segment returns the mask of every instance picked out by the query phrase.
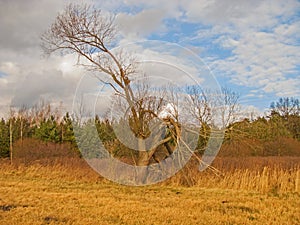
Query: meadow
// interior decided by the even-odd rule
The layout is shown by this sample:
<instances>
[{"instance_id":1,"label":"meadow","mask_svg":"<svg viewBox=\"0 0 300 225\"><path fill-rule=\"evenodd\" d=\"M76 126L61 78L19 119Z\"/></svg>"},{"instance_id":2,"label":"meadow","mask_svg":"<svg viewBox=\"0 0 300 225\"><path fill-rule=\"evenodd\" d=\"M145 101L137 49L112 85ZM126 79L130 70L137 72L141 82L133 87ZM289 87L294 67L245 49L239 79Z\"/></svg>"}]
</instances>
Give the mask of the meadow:
<instances>
[{"instance_id":1,"label":"meadow","mask_svg":"<svg viewBox=\"0 0 300 225\"><path fill-rule=\"evenodd\" d=\"M150 186L140 187L132 187L115 184L101 177L87 166L84 161L76 158L37 161L28 165L17 163L10 165L8 160L0 160L0 224L113 224L300 224L300 189L300 170L298 157L250 157L248 158L219 158L215 160L214 167L218 169L219 173L209 170L199 173L192 162L175 176L162 183Z\"/></svg>"}]
</instances>

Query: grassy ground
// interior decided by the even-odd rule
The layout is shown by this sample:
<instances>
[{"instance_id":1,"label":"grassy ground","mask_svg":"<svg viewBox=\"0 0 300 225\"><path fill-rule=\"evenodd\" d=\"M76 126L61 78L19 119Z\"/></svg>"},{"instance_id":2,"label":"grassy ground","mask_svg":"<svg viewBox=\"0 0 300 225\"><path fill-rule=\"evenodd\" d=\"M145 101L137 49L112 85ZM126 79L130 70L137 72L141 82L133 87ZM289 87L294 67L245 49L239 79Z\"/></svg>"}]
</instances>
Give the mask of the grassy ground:
<instances>
[{"instance_id":1,"label":"grassy ground","mask_svg":"<svg viewBox=\"0 0 300 225\"><path fill-rule=\"evenodd\" d=\"M15 167L0 165L0 225L13 224L102 224L212 224L300 224L300 194L295 192L270 192L264 193L253 190L228 189L217 187L204 188L200 186L186 187L169 184L162 184L145 187L130 187L118 185L102 179L96 174L75 169L71 170L58 166L43 166Z\"/></svg>"}]
</instances>

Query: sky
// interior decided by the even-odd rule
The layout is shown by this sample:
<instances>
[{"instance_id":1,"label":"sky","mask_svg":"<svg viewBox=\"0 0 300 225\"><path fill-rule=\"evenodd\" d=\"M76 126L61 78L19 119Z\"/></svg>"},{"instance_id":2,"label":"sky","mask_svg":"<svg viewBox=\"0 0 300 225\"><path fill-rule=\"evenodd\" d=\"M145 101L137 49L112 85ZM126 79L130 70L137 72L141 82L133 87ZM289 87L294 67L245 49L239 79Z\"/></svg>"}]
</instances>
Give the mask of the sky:
<instances>
[{"instance_id":1,"label":"sky","mask_svg":"<svg viewBox=\"0 0 300 225\"><path fill-rule=\"evenodd\" d=\"M113 14L117 23L121 37L118 44L128 47L128 43L162 43L154 48L148 49L146 44L140 52L146 59L157 60L158 53L164 56L159 59L165 60L180 68L186 68L201 83L202 76L196 72L184 55L178 56L177 51L177 60L168 50L170 46L187 50L204 67L220 86L229 88L240 94L240 102L246 110L260 113L267 109L272 101L276 101L280 97L300 97L300 0L292 0L175 0L171 1L145 0L88 0L76 2L93 4L104 12ZM72 55L54 55L49 58L44 58L40 45L40 36L50 25L68 2L60 0L0 0L0 116L7 116L10 106L31 106L35 104L41 99L57 103L62 102L66 110L70 111L76 90L80 81L85 74L83 69L75 66L76 58ZM167 78L176 82L184 78L178 74ZM131 44L130 49L135 49Z\"/></svg>"}]
</instances>

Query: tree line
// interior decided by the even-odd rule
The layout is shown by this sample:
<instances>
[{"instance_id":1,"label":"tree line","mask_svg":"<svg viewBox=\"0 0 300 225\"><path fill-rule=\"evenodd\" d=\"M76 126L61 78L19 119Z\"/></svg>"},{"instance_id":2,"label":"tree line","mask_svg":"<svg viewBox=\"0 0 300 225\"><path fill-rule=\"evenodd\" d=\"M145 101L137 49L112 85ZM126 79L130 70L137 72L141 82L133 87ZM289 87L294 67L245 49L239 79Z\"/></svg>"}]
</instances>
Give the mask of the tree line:
<instances>
[{"instance_id":1,"label":"tree line","mask_svg":"<svg viewBox=\"0 0 300 225\"><path fill-rule=\"evenodd\" d=\"M299 100L295 98L281 98L276 102L272 102L270 106L270 113L263 117L259 117L251 121L247 118L244 119L231 124L227 129L225 139L223 145L228 146L223 150L234 151L233 154L239 155L239 151L244 148L249 150L243 154L255 156L278 156L289 155L300 156L300 119Z\"/></svg>"},{"instance_id":2,"label":"tree line","mask_svg":"<svg viewBox=\"0 0 300 225\"><path fill-rule=\"evenodd\" d=\"M95 146L99 145L99 137L105 147L115 157L124 158L131 158L138 151L132 151L129 147L124 145L116 136L112 122L107 119L102 119L97 116L92 120L85 121L83 126L87 127L92 123L96 128L99 136L88 135L81 140L75 138L73 128L74 124L74 118L68 113L62 116L57 110L51 110L50 104L43 104L29 109L23 108L15 112L11 111L11 116L7 119L2 118L0 121L0 157L10 157L10 144L14 145L17 142L22 143L24 139L32 139L41 141L45 143L54 143L60 145L66 143L71 144L73 151L78 151L77 142L82 141L81 145L86 143L89 146ZM292 98L281 98L276 102L271 103L269 114L263 117L259 117L252 120L245 118L231 123L227 126L220 155L226 155L237 156L242 155L263 156L300 155L299 143L300 141L300 116L299 103L298 99ZM209 138L210 126L206 124L199 130L199 137L196 152L202 154L204 151ZM98 157L97 151L80 152L89 158ZM242 153L246 148L248 152ZM85 128L84 132L88 131Z\"/></svg>"}]
</instances>

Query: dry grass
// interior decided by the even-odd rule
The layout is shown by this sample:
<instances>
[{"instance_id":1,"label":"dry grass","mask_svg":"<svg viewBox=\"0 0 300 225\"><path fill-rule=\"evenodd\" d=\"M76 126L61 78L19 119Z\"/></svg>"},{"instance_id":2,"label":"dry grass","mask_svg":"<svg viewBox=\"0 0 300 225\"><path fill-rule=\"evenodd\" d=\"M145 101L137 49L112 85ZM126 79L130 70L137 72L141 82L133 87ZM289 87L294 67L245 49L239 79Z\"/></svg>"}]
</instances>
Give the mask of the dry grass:
<instances>
[{"instance_id":1,"label":"dry grass","mask_svg":"<svg viewBox=\"0 0 300 225\"><path fill-rule=\"evenodd\" d=\"M193 186L209 188L231 189L236 190L253 191L263 193L269 193L276 194L285 193L292 192L290 193L296 192L300 193L299 187L300 185L300 169L285 170L281 169L272 169L265 167L262 172L253 171L249 170L240 170L238 169L232 172L226 172L219 175L215 175L209 172L205 172L201 173L192 171L185 171L185 173L182 171L177 175L164 182L164 184L178 186Z\"/></svg>"},{"instance_id":2,"label":"dry grass","mask_svg":"<svg viewBox=\"0 0 300 225\"><path fill-rule=\"evenodd\" d=\"M208 171L196 174L195 170L187 168L169 180L157 185L146 187L130 187L114 184L101 178L81 161L76 159L69 161L61 160L52 165L45 166L40 162L30 166L16 165L12 166L0 160L0 224L115 224L300 224L299 168L292 169L295 165L290 168L274 168L270 166L260 167L256 170L247 168L231 170L223 165L224 174L220 177L215 175ZM194 182L192 187L185 187L190 182ZM191 178L189 173L193 173L195 177ZM215 161L220 166L221 162Z\"/></svg>"},{"instance_id":3,"label":"dry grass","mask_svg":"<svg viewBox=\"0 0 300 225\"><path fill-rule=\"evenodd\" d=\"M164 182L164 184L182 186L194 186L210 188L215 188L239 190L252 191L263 193L269 193L276 194L292 192L296 192L300 193L300 157L250 157L248 158L217 158L213 164L213 166L220 171L216 174L208 169L203 172L199 172L197 162L192 162L189 164L175 176Z\"/></svg>"}]
</instances>

